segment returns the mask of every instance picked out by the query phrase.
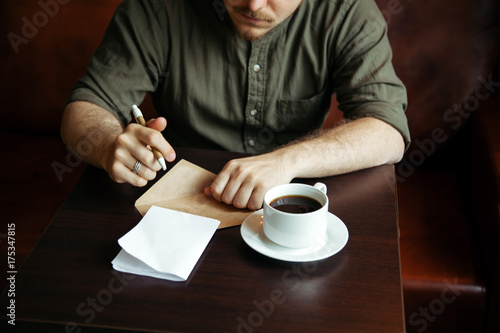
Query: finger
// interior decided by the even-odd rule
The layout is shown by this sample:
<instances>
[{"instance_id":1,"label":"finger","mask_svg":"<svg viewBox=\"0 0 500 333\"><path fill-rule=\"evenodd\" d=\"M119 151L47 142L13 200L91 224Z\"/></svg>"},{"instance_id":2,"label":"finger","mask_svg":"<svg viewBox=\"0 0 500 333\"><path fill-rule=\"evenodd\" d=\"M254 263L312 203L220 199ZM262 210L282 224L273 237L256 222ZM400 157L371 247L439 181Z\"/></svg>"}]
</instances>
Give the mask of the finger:
<instances>
[{"instance_id":1,"label":"finger","mask_svg":"<svg viewBox=\"0 0 500 333\"><path fill-rule=\"evenodd\" d=\"M141 143L145 146L155 147L163 156L167 161L171 162L175 160L176 156L175 151L161 133L157 130L152 128L143 127L133 129L137 131L136 136ZM164 118L158 118L157 121L161 119L166 123L166 121Z\"/></svg>"},{"instance_id":2,"label":"finger","mask_svg":"<svg viewBox=\"0 0 500 333\"><path fill-rule=\"evenodd\" d=\"M238 208L247 208L252 210L256 210L261 208L263 203L265 193L268 187L264 183L254 180L250 177L251 178L246 179L238 191L233 199L233 205Z\"/></svg>"},{"instance_id":3,"label":"finger","mask_svg":"<svg viewBox=\"0 0 500 333\"><path fill-rule=\"evenodd\" d=\"M157 172L161 167L150 148L146 147L137 137L144 128L141 126L129 126L124 133L116 138L115 145L115 160L119 161L129 167L131 163L134 164L138 160L150 169Z\"/></svg>"},{"instance_id":4,"label":"finger","mask_svg":"<svg viewBox=\"0 0 500 333\"><path fill-rule=\"evenodd\" d=\"M122 183L128 183L135 186L139 187L143 187L147 184L147 180L139 175L133 173L131 169L121 163L115 163L112 168L114 169L109 173L111 177L115 182Z\"/></svg>"},{"instance_id":5,"label":"finger","mask_svg":"<svg viewBox=\"0 0 500 333\"><path fill-rule=\"evenodd\" d=\"M150 168L146 165L141 162L137 159L129 169L135 174L143 178L148 181L153 180L156 176L156 171ZM136 170L136 166L137 164L138 168Z\"/></svg>"},{"instance_id":6,"label":"finger","mask_svg":"<svg viewBox=\"0 0 500 333\"><path fill-rule=\"evenodd\" d=\"M127 182L137 186L144 186L148 180L153 180L156 176L156 172L160 167L155 160L152 152L135 139L137 138L129 133L118 136L115 142L115 148L110 159L109 160L107 169L112 179L118 182ZM136 175L133 171L137 161L142 162ZM140 181L137 177L144 178Z\"/></svg>"},{"instance_id":7,"label":"finger","mask_svg":"<svg viewBox=\"0 0 500 333\"><path fill-rule=\"evenodd\" d=\"M132 151L133 156L136 160L141 161L142 164L146 166L154 172L158 171L162 168L161 167L151 149L148 148L141 145L139 145L139 148L133 152Z\"/></svg>"},{"instance_id":8,"label":"finger","mask_svg":"<svg viewBox=\"0 0 500 333\"><path fill-rule=\"evenodd\" d=\"M210 191L213 196L217 201L221 202L223 201L222 196L229 180L229 176L228 173L224 172L219 173L212 183L210 187Z\"/></svg>"},{"instance_id":9,"label":"finger","mask_svg":"<svg viewBox=\"0 0 500 333\"><path fill-rule=\"evenodd\" d=\"M204 189L204 195L209 196L213 196L212 190L210 186L206 187Z\"/></svg>"},{"instance_id":10,"label":"finger","mask_svg":"<svg viewBox=\"0 0 500 333\"><path fill-rule=\"evenodd\" d=\"M249 200L247 204L247 208L253 210L257 210L263 207L264 197L267 190L267 187L264 188L263 186L258 186L256 187L255 187Z\"/></svg>"},{"instance_id":11,"label":"finger","mask_svg":"<svg viewBox=\"0 0 500 333\"><path fill-rule=\"evenodd\" d=\"M237 208L242 208L240 209L247 208L247 207L251 197L252 197L253 190L254 190L252 185L248 183L244 183L238 190L235 194L233 199L232 200L232 205L236 207Z\"/></svg>"},{"instance_id":12,"label":"finger","mask_svg":"<svg viewBox=\"0 0 500 333\"><path fill-rule=\"evenodd\" d=\"M219 174L213 182L211 187L213 195L217 200L223 202L227 204L233 204L234 198L240 189L242 185L243 181L247 181L250 179L247 179L249 169L244 167L238 160L232 160L227 163Z\"/></svg>"},{"instance_id":13,"label":"finger","mask_svg":"<svg viewBox=\"0 0 500 333\"><path fill-rule=\"evenodd\" d=\"M165 118L164 117L160 117L158 118L154 118L147 121L147 127L150 128L154 129L160 132L161 132L166 129L167 123L167 122Z\"/></svg>"}]
</instances>

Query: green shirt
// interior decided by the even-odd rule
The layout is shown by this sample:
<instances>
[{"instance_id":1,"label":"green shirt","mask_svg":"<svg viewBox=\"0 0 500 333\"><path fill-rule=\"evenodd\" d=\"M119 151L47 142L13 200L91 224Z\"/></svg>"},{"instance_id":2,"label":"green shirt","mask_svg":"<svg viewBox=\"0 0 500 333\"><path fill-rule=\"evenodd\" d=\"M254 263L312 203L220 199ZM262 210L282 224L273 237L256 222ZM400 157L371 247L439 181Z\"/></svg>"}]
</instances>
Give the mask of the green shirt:
<instances>
[{"instance_id":1,"label":"green shirt","mask_svg":"<svg viewBox=\"0 0 500 333\"><path fill-rule=\"evenodd\" d=\"M131 105L141 103L147 92L151 92L153 101L159 115L166 116L168 123L164 135L172 145L255 153L263 153L303 136L321 127L329 111L332 95L336 93L340 108L348 120L369 116L378 118L390 124L402 133L407 146L411 140L404 111L406 107L406 89L396 75L391 62L392 52L387 38L385 21L373 0L304 0L295 13L272 30L261 41L249 42L237 36L222 0L125 0L116 10L102 43L94 55L86 73L73 90L68 101L87 101L98 105L112 112L125 124L131 121Z\"/></svg>"}]
</instances>

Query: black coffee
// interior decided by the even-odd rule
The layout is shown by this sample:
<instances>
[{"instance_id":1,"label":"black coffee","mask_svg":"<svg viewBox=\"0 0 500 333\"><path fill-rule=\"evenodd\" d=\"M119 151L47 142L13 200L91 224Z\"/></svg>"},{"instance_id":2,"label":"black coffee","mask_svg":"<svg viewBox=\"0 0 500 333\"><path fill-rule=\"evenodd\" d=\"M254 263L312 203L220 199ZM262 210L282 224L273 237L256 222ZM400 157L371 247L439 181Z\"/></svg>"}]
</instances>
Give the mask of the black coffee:
<instances>
[{"instance_id":1,"label":"black coffee","mask_svg":"<svg viewBox=\"0 0 500 333\"><path fill-rule=\"evenodd\" d=\"M316 211L322 207L321 203L314 199L306 196L294 195L289 195L287 196L280 197L271 201L270 206L278 210L289 213L307 213Z\"/></svg>"}]
</instances>

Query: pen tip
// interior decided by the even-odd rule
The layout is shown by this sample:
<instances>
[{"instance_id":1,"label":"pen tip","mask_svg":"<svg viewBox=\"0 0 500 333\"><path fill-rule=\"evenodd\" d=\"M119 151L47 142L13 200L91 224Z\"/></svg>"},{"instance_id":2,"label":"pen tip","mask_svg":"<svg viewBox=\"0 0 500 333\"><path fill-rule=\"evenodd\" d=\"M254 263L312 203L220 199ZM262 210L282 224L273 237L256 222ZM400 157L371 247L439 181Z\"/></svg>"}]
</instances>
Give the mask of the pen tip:
<instances>
[{"instance_id":1,"label":"pen tip","mask_svg":"<svg viewBox=\"0 0 500 333\"><path fill-rule=\"evenodd\" d=\"M165 159L163 158L159 158L158 161L164 171L166 171L167 168L166 167Z\"/></svg>"},{"instance_id":2,"label":"pen tip","mask_svg":"<svg viewBox=\"0 0 500 333\"><path fill-rule=\"evenodd\" d=\"M142 112L140 110L137 106L137 105L133 104L135 105L132 105L132 111L135 118L137 118L141 116L142 116Z\"/></svg>"}]
</instances>

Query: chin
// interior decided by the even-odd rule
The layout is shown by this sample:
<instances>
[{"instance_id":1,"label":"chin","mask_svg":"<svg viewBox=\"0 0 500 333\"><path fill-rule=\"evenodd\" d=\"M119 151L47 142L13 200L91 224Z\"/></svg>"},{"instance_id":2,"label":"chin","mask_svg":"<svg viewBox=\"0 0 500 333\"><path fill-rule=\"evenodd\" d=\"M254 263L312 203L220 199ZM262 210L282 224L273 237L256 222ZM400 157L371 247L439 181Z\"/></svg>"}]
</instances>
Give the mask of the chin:
<instances>
[{"instance_id":1,"label":"chin","mask_svg":"<svg viewBox=\"0 0 500 333\"><path fill-rule=\"evenodd\" d=\"M240 37L246 40L251 42L259 40L265 37L267 33L267 31L265 32L260 32L252 31L237 29L237 32Z\"/></svg>"}]
</instances>

